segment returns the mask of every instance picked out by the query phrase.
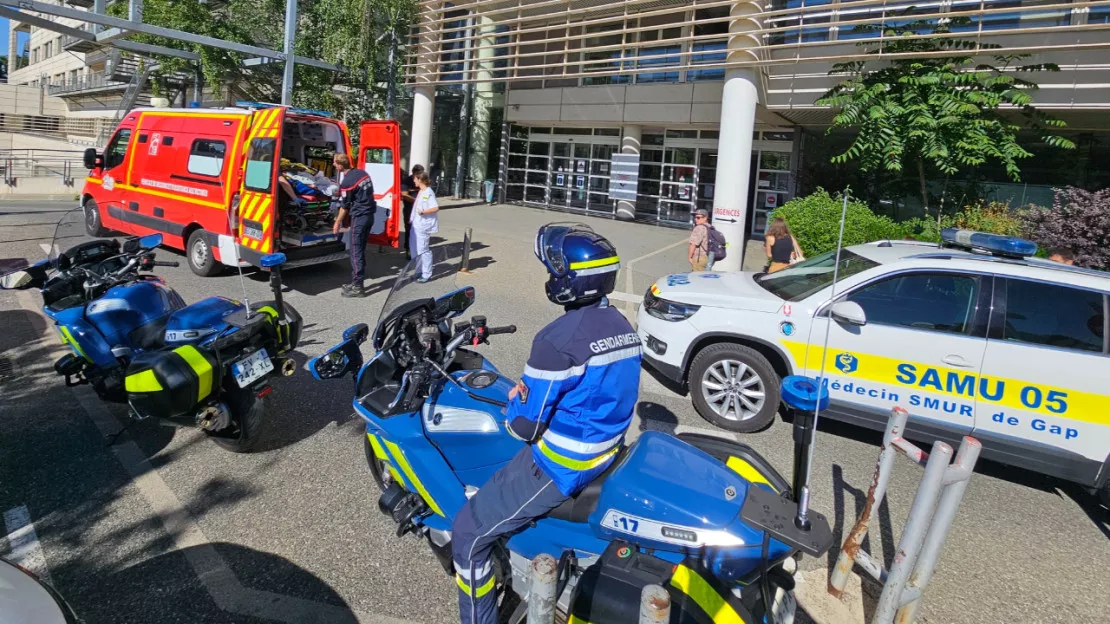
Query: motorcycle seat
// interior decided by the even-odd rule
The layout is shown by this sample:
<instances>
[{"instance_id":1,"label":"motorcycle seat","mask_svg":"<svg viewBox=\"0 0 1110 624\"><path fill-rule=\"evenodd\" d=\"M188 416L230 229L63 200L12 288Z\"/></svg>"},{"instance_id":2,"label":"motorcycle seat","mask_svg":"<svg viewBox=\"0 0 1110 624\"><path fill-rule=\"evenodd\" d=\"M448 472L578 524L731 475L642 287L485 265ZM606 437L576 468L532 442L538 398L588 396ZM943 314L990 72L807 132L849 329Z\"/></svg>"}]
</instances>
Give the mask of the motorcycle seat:
<instances>
[{"instance_id":1,"label":"motorcycle seat","mask_svg":"<svg viewBox=\"0 0 1110 624\"><path fill-rule=\"evenodd\" d=\"M169 315L163 317L141 326L132 331L128 337L134 348L143 351L148 351L162 348L164 344L165 331Z\"/></svg>"},{"instance_id":2,"label":"motorcycle seat","mask_svg":"<svg viewBox=\"0 0 1110 624\"><path fill-rule=\"evenodd\" d=\"M597 506L604 483L620 464L627 451L628 447L622 447L614 458L610 465L583 489L565 501L558 507L549 512L548 517L578 523L586 522Z\"/></svg>"}]
</instances>

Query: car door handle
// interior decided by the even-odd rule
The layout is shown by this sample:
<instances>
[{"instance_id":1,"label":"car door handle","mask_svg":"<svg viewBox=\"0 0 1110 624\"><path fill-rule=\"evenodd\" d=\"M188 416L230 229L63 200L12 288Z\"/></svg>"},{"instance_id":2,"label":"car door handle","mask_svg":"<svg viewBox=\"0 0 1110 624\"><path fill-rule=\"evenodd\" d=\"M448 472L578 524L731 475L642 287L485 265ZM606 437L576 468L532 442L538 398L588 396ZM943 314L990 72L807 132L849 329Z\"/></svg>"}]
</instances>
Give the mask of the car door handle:
<instances>
[{"instance_id":1,"label":"car door handle","mask_svg":"<svg viewBox=\"0 0 1110 624\"><path fill-rule=\"evenodd\" d=\"M942 358L942 361L947 364L957 367L966 368L970 368L975 365L959 355L951 354L953 355L948 355Z\"/></svg>"}]
</instances>

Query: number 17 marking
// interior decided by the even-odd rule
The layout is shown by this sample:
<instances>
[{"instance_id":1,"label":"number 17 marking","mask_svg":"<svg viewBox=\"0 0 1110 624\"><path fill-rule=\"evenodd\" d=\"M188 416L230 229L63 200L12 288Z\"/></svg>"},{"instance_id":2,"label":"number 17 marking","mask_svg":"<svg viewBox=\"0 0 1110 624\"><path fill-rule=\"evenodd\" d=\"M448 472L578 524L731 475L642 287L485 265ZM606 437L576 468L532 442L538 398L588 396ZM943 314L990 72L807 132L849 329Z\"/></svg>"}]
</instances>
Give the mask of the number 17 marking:
<instances>
[{"instance_id":1,"label":"number 17 marking","mask_svg":"<svg viewBox=\"0 0 1110 624\"><path fill-rule=\"evenodd\" d=\"M629 531L635 533L638 529L638 520L622 517L620 517L615 520L617 521L625 531Z\"/></svg>"}]
</instances>

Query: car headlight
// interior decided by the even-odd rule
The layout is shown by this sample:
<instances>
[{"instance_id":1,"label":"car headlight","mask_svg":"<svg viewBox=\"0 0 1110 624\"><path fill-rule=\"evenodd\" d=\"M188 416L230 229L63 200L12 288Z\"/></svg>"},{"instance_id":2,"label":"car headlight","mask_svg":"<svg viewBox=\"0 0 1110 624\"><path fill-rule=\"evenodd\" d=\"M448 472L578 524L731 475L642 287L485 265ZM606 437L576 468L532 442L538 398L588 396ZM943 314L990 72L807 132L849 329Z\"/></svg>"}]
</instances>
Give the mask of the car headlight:
<instances>
[{"instance_id":1,"label":"car headlight","mask_svg":"<svg viewBox=\"0 0 1110 624\"><path fill-rule=\"evenodd\" d=\"M700 309L700 306L669 301L655 296L649 290L645 295L643 302L643 306L646 312L652 316L662 320L674 322L687 319Z\"/></svg>"}]
</instances>

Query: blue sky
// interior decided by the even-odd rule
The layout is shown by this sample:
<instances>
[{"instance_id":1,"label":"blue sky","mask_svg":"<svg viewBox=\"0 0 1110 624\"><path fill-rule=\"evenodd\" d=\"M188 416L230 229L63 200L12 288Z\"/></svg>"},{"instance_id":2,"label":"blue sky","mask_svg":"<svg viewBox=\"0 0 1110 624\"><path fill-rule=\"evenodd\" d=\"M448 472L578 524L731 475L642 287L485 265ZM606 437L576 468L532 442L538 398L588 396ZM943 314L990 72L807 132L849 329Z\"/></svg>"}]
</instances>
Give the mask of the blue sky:
<instances>
[{"instance_id":1,"label":"blue sky","mask_svg":"<svg viewBox=\"0 0 1110 624\"><path fill-rule=\"evenodd\" d=\"M6 18L0 18L0 55L5 55L8 53L9 33L9 20Z\"/></svg>"}]
</instances>

